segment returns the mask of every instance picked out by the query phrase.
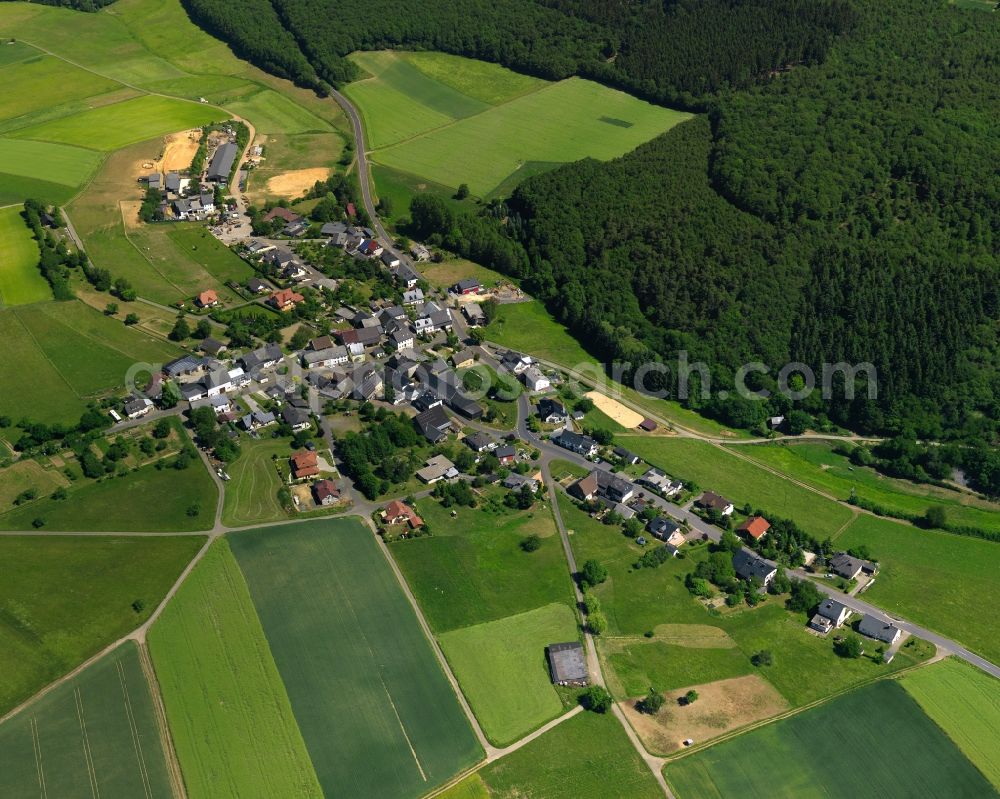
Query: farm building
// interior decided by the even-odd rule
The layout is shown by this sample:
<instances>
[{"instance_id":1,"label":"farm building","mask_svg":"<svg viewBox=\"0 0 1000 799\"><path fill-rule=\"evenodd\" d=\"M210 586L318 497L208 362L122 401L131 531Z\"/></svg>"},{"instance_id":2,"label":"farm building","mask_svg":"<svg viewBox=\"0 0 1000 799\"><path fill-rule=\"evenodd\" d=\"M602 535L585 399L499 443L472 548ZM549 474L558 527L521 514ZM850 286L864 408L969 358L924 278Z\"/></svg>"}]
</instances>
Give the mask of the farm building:
<instances>
[{"instance_id":1,"label":"farm building","mask_svg":"<svg viewBox=\"0 0 1000 799\"><path fill-rule=\"evenodd\" d=\"M546 649L549 665L552 684L581 686L588 684L589 678L582 645L578 642L550 644Z\"/></svg>"},{"instance_id":2,"label":"farm building","mask_svg":"<svg viewBox=\"0 0 1000 799\"><path fill-rule=\"evenodd\" d=\"M464 278L451 286L450 291L455 294L462 295L466 295L478 293L481 288L480 281L474 278Z\"/></svg>"},{"instance_id":3,"label":"farm building","mask_svg":"<svg viewBox=\"0 0 1000 799\"><path fill-rule=\"evenodd\" d=\"M214 182L227 182L238 153L236 144L231 142L218 147L212 157L207 174L207 180Z\"/></svg>"}]
</instances>

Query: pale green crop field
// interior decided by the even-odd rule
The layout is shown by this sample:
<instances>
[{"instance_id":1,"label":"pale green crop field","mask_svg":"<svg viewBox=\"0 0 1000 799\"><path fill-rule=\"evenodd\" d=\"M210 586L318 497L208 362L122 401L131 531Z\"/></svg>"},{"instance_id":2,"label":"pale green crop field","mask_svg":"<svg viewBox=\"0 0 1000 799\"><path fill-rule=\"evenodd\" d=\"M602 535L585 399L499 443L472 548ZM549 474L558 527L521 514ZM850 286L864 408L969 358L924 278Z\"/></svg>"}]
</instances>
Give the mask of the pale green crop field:
<instances>
[{"instance_id":1,"label":"pale green crop field","mask_svg":"<svg viewBox=\"0 0 1000 799\"><path fill-rule=\"evenodd\" d=\"M264 90L245 98L228 103L226 108L235 114L249 119L259 133L283 133L290 134L312 132L327 132L331 130L331 126L288 98L272 90Z\"/></svg>"},{"instance_id":2,"label":"pale green crop field","mask_svg":"<svg viewBox=\"0 0 1000 799\"><path fill-rule=\"evenodd\" d=\"M571 78L393 146L372 154L376 162L415 174L451 186L467 183L474 194L488 196L527 162L566 163L588 157L606 160L620 156L689 118L690 114L652 105L629 95L586 80Z\"/></svg>"},{"instance_id":3,"label":"pale green crop field","mask_svg":"<svg viewBox=\"0 0 1000 799\"><path fill-rule=\"evenodd\" d=\"M13 136L20 138L35 139L79 146L101 151L110 151L172 132L200 126L225 118L227 113L214 107L165 97L147 95L138 98L94 109L16 131Z\"/></svg>"},{"instance_id":4,"label":"pale green crop field","mask_svg":"<svg viewBox=\"0 0 1000 799\"><path fill-rule=\"evenodd\" d=\"M9 138L0 138L0 173L19 176L75 188L79 186L89 178L101 161L101 154L88 149L47 142ZM37 199L47 200L46 195Z\"/></svg>"},{"instance_id":5,"label":"pale green crop field","mask_svg":"<svg viewBox=\"0 0 1000 799\"><path fill-rule=\"evenodd\" d=\"M39 270L38 266L39 252L31 233L21 216L21 206L14 206L0 209L0 263L0 303L7 305L24 304L52 299L51 288Z\"/></svg>"},{"instance_id":6,"label":"pale green crop field","mask_svg":"<svg viewBox=\"0 0 1000 799\"><path fill-rule=\"evenodd\" d=\"M28 114L34 111L109 92L120 88L117 83L36 51L37 56L0 67L0 85L4 85L4 90L0 95L0 120L8 120Z\"/></svg>"}]
</instances>

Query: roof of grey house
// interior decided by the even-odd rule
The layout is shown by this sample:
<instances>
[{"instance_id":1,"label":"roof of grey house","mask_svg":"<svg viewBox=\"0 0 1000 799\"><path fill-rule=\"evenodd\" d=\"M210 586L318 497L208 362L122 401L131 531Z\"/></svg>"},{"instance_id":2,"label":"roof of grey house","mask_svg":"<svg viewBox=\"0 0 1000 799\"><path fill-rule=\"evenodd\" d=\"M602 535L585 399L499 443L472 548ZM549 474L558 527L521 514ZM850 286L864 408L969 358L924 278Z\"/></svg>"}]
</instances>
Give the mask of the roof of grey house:
<instances>
[{"instance_id":1,"label":"roof of grey house","mask_svg":"<svg viewBox=\"0 0 1000 799\"><path fill-rule=\"evenodd\" d=\"M415 288L406 290L403 294L403 303L408 304L415 303L423 301L424 297L423 291L418 287L413 287Z\"/></svg>"},{"instance_id":2,"label":"roof of grey house","mask_svg":"<svg viewBox=\"0 0 1000 799\"><path fill-rule=\"evenodd\" d=\"M638 459L638 456L625 448L620 446L614 446L613 451L615 456L625 461L632 462Z\"/></svg>"},{"instance_id":3,"label":"roof of grey house","mask_svg":"<svg viewBox=\"0 0 1000 799\"><path fill-rule=\"evenodd\" d=\"M832 599L827 599L819 604L818 614L833 621L838 621L843 613L849 610L844 604Z\"/></svg>"},{"instance_id":4,"label":"roof of grey house","mask_svg":"<svg viewBox=\"0 0 1000 799\"><path fill-rule=\"evenodd\" d=\"M463 313L469 318L476 318L483 317L484 313L481 306L477 303L468 303L463 306Z\"/></svg>"},{"instance_id":5,"label":"roof of grey house","mask_svg":"<svg viewBox=\"0 0 1000 799\"><path fill-rule=\"evenodd\" d=\"M776 570L774 566L758 556L752 554L745 550L741 549L736 552L733 556L733 566L738 576L744 579L749 579L754 576L763 581Z\"/></svg>"},{"instance_id":6,"label":"roof of grey house","mask_svg":"<svg viewBox=\"0 0 1000 799\"><path fill-rule=\"evenodd\" d=\"M551 679L553 683L587 681L588 675L583 649L579 642L569 642L549 645L546 650L549 661Z\"/></svg>"},{"instance_id":7,"label":"roof of grey house","mask_svg":"<svg viewBox=\"0 0 1000 799\"><path fill-rule=\"evenodd\" d=\"M302 359L304 364L308 366L326 361L334 361L346 359L348 354L345 346L332 346L319 350L306 350L302 352Z\"/></svg>"},{"instance_id":8,"label":"roof of grey house","mask_svg":"<svg viewBox=\"0 0 1000 799\"><path fill-rule=\"evenodd\" d=\"M680 529L679 525L673 521L662 516L653 519L648 523L647 528L651 533L659 537L669 537L675 531Z\"/></svg>"},{"instance_id":9,"label":"roof of grey house","mask_svg":"<svg viewBox=\"0 0 1000 799\"><path fill-rule=\"evenodd\" d=\"M311 415L307 409L297 407L289 403L284 406L281 411L282 418L285 422L293 427L304 423L310 421Z\"/></svg>"},{"instance_id":10,"label":"roof of grey house","mask_svg":"<svg viewBox=\"0 0 1000 799\"><path fill-rule=\"evenodd\" d=\"M479 287L481 285L479 280L474 278L465 278L458 281L454 286L460 291L464 291Z\"/></svg>"},{"instance_id":11,"label":"roof of grey house","mask_svg":"<svg viewBox=\"0 0 1000 799\"><path fill-rule=\"evenodd\" d=\"M205 352L212 355L215 355L227 349L225 344L213 338L210 337L205 339L201 343L200 348Z\"/></svg>"},{"instance_id":12,"label":"roof of grey house","mask_svg":"<svg viewBox=\"0 0 1000 799\"><path fill-rule=\"evenodd\" d=\"M165 175L164 186L167 191L172 191L174 192L179 191L181 179L179 174L176 172L170 172Z\"/></svg>"},{"instance_id":13,"label":"roof of grey house","mask_svg":"<svg viewBox=\"0 0 1000 799\"><path fill-rule=\"evenodd\" d=\"M447 431L451 426L451 422L441 405L436 405L421 413L415 417L414 421L421 433L434 443L445 437Z\"/></svg>"},{"instance_id":14,"label":"roof of grey house","mask_svg":"<svg viewBox=\"0 0 1000 799\"><path fill-rule=\"evenodd\" d=\"M212 158L209 166L207 175L210 180L217 180L228 179L238 152L236 144L229 142L217 148Z\"/></svg>"},{"instance_id":15,"label":"roof of grey house","mask_svg":"<svg viewBox=\"0 0 1000 799\"><path fill-rule=\"evenodd\" d=\"M503 486L508 489L519 490L525 485L529 485L532 491L538 491L539 482L535 479L526 477L516 473L512 473L507 476L503 482Z\"/></svg>"},{"instance_id":16,"label":"roof of grey house","mask_svg":"<svg viewBox=\"0 0 1000 799\"><path fill-rule=\"evenodd\" d=\"M495 450L495 454L499 459L513 457L516 455L516 450L514 446L507 444L499 447Z\"/></svg>"},{"instance_id":17,"label":"roof of grey house","mask_svg":"<svg viewBox=\"0 0 1000 799\"><path fill-rule=\"evenodd\" d=\"M194 355L185 355L166 364L163 369L164 373L171 377L194 371L202 367L204 359Z\"/></svg>"},{"instance_id":18,"label":"roof of grey house","mask_svg":"<svg viewBox=\"0 0 1000 799\"><path fill-rule=\"evenodd\" d=\"M391 337L392 341L397 345L412 341L414 337L414 333L407 327L402 327L392 332Z\"/></svg>"},{"instance_id":19,"label":"roof of grey house","mask_svg":"<svg viewBox=\"0 0 1000 799\"><path fill-rule=\"evenodd\" d=\"M428 317L433 325L437 327L447 326L453 324L449 309L440 309L442 310L432 312Z\"/></svg>"},{"instance_id":20,"label":"roof of grey house","mask_svg":"<svg viewBox=\"0 0 1000 799\"><path fill-rule=\"evenodd\" d=\"M562 403L550 398L543 398L538 404L538 412L540 417L545 418L553 416L565 417L566 413L565 407Z\"/></svg>"},{"instance_id":21,"label":"roof of grey house","mask_svg":"<svg viewBox=\"0 0 1000 799\"><path fill-rule=\"evenodd\" d=\"M189 401L204 394L206 390L205 386L201 381L183 384L178 387L179 393L181 394L182 398Z\"/></svg>"},{"instance_id":22,"label":"roof of grey house","mask_svg":"<svg viewBox=\"0 0 1000 799\"><path fill-rule=\"evenodd\" d=\"M900 632L900 628L889 622L883 621L872 615L865 613L858 627L859 632L867 636L886 642L891 642L896 636Z\"/></svg>"},{"instance_id":23,"label":"roof of grey house","mask_svg":"<svg viewBox=\"0 0 1000 799\"><path fill-rule=\"evenodd\" d=\"M613 491L622 495L625 495L634 490L634 485L629 481L605 469L595 469L593 473L597 481L598 487L603 492Z\"/></svg>"},{"instance_id":24,"label":"roof of grey house","mask_svg":"<svg viewBox=\"0 0 1000 799\"><path fill-rule=\"evenodd\" d=\"M597 446L596 442L588 436L576 433L565 429L555 440L561 446L565 448L580 451L582 450L591 451Z\"/></svg>"},{"instance_id":25,"label":"roof of grey house","mask_svg":"<svg viewBox=\"0 0 1000 799\"><path fill-rule=\"evenodd\" d=\"M347 228L343 222L330 222L323 225L321 229L321 235L326 236L334 236L338 234L346 232Z\"/></svg>"},{"instance_id":26,"label":"roof of grey house","mask_svg":"<svg viewBox=\"0 0 1000 799\"><path fill-rule=\"evenodd\" d=\"M839 573L850 574L854 574L863 569L874 571L876 567L873 562L854 557L845 552L835 554L830 560L829 564L832 570Z\"/></svg>"},{"instance_id":27,"label":"roof of grey house","mask_svg":"<svg viewBox=\"0 0 1000 799\"><path fill-rule=\"evenodd\" d=\"M464 443L476 452L486 449L495 443L493 438L484 432L477 431L465 437Z\"/></svg>"},{"instance_id":28,"label":"roof of grey house","mask_svg":"<svg viewBox=\"0 0 1000 799\"><path fill-rule=\"evenodd\" d=\"M260 278L251 278L247 283L247 288L251 291L255 293L270 289L270 285Z\"/></svg>"},{"instance_id":29,"label":"roof of grey house","mask_svg":"<svg viewBox=\"0 0 1000 799\"><path fill-rule=\"evenodd\" d=\"M123 408L127 416L141 411L146 408L151 406L151 401L147 398L137 398L125 403Z\"/></svg>"}]
</instances>

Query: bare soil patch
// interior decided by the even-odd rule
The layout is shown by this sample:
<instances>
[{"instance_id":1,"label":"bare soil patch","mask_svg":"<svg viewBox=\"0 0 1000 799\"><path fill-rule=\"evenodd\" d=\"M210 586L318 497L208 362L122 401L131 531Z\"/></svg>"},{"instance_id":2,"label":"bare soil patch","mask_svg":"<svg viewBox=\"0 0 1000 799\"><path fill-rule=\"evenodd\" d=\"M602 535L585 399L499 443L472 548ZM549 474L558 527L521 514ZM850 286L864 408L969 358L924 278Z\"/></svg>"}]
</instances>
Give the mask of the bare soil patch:
<instances>
[{"instance_id":1,"label":"bare soil patch","mask_svg":"<svg viewBox=\"0 0 1000 799\"><path fill-rule=\"evenodd\" d=\"M590 391L585 396L591 399L599 410L619 424L628 429L636 428L644 420L643 416L608 396L596 391Z\"/></svg>"},{"instance_id":2,"label":"bare soil patch","mask_svg":"<svg viewBox=\"0 0 1000 799\"><path fill-rule=\"evenodd\" d=\"M649 751L656 754L668 754L683 748L683 741L689 738L700 743L751 723L775 716L788 708L788 703L771 684L757 675L749 675L670 691L663 707L654 717L637 712L634 706L638 698L619 703L622 710ZM698 692L699 698L692 705L682 706L675 700L692 688Z\"/></svg>"},{"instance_id":3,"label":"bare soil patch","mask_svg":"<svg viewBox=\"0 0 1000 799\"><path fill-rule=\"evenodd\" d=\"M196 153L202 136L202 129L197 128L179 132L165 136L164 151L159 163L160 169L165 172L185 170L189 168Z\"/></svg>"},{"instance_id":4,"label":"bare soil patch","mask_svg":"<svg viewBox=\"0 0 1000 799\"><path fill-rule=\"evenodd\" d=\"M139 214L142 204L139 200L123 200L119 203L124 226L128 230L133 230L142 226Z\"/></svg>"},{"instance_id":5,"label":"bare soil patch","mask_svg":"<svg viewBox=\"0 0 1000 799\"><path fill-rule=\"evenodd\" d=\"M331 169L323 167L318 167L288 171L272 177L267 181L266 190L268 194L289 197L297 197L302 195L318 181L326 180L331 175Z\"/></svg>"}]
</instances>

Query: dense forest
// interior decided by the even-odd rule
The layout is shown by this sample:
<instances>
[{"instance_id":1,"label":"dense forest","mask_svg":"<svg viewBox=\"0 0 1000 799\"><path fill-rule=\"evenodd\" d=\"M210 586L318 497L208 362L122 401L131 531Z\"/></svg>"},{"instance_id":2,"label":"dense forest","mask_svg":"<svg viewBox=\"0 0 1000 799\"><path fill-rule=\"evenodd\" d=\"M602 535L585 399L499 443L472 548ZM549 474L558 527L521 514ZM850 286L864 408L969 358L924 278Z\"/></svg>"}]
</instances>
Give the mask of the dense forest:
<instances>
[{"instance_id":1,"label":"dense forest","mask_svg":"<svg viewBox=\"0 0 1000 799\"><path fill-rule=\"evenodd\" d=\"M26 0L30 2L46 5L65 7L81 11L90 12L96 11L105 6L111 4L115 0Z\"/></svg>"}]
</instances>

